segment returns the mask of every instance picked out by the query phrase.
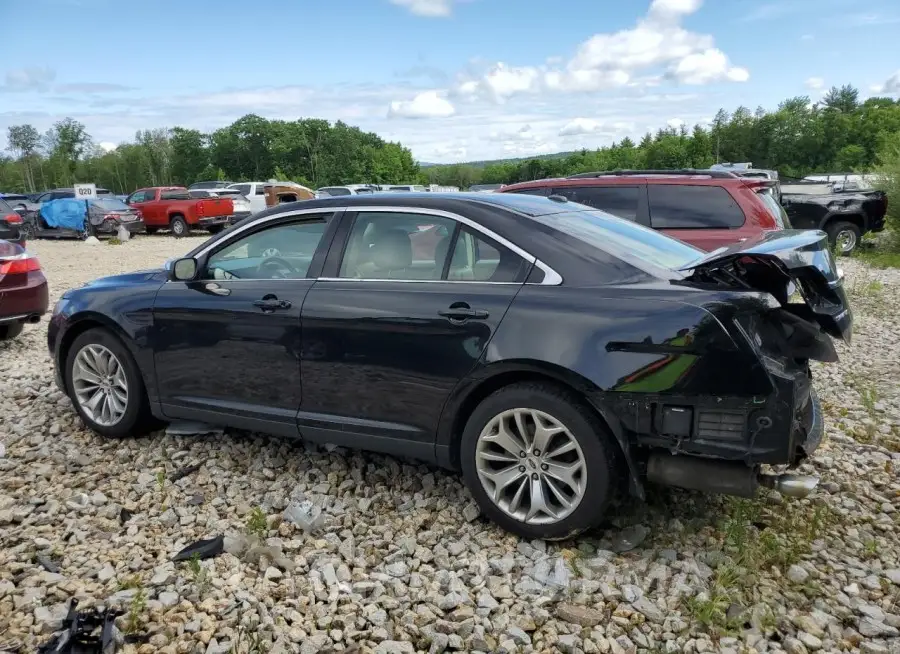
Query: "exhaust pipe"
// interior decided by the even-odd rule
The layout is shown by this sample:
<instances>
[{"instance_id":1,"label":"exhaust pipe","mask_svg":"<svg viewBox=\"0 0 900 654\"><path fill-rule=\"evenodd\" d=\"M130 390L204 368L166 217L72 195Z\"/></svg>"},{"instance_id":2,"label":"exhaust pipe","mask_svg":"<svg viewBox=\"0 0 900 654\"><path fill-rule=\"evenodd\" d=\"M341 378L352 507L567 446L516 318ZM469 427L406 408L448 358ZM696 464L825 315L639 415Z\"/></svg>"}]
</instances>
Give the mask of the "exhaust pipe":
<instances>
[{"instance_id":1,"label":"exhaust pipe","mask_svg":"<svg viewBox=\"0 0 900 654\"><path fill-rule=\"evenodd\" d=\"M778 491L783 495L794 498L806 498L817 486L819 482L818 477L790 474L782 474L778 475L759 475L759 483L764 486Z\"/></svg>"},{"instance_id":2,"label":"exhaust pipe","mask_svg":"<svg viewBox=\"0 0 900 654\"><path fill-rule=\"evenodd\" d=\"M705 459L697 457L664 453L654 453L649 458L647 468L647 477L650 482L706 492L730 495L748 498L754 497L760 485L776 490L788 497L797 498L807 497L816 487L819 481L818 477L791 474L769 475L760 474L758 466L752 467L740 462Z\"/></svg>"},{"instance_id":3,"label":"exhaust pipe","mask_svg":"<svg viewBox=\"0 0 900 654\"><path fill-rule=\"evenodd\" d=\"M30 324L35 324L39 323L41 319L40 315L31 315L25 320Z\"/></svg>"}]
</instances>

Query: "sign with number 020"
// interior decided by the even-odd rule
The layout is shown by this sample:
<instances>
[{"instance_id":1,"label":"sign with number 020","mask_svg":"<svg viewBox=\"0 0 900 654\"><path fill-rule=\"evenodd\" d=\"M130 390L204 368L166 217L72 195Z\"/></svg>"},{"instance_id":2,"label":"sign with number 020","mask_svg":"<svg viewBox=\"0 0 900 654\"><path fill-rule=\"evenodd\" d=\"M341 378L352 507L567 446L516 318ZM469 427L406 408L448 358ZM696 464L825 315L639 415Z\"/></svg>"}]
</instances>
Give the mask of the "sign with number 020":
<instances>
[{"instance_id":1,"label":"sign with number 020","mask_svg":"<svg viewBox=\"0 0 900 654\"><path fill-rule=\"evenodd\" d=\"M97 198L96 185L94 184L74 184L74 190L75 198L84 200Z\"/></svg>"}]
</instances>

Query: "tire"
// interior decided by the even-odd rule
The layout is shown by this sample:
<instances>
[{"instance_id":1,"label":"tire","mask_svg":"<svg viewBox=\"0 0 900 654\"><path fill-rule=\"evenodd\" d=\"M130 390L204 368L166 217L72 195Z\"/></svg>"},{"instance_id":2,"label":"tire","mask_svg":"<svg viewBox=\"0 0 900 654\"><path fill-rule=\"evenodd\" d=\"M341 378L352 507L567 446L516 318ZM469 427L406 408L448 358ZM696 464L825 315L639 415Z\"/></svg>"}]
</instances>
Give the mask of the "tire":
<instances>
[{"instance_id":1,"label":"tire","mask_svg":"<svg viewBox=\"0 0 900 654\"><path fill-rule=\"evenodd\" d=\"M183 216L177 215L171 217L170 226L173 236L178 238L189 235L189 227Z\"/></svg>"},{"instance_id":2,"label":"tire","mask_svg":"<svg viewBox=\"0 0 900 654\"><path fill-rule=\"evenodd\" d=\"M212 235L216 235L222 231L223 227L222 225L212 225L208 227L207 226L207 231Z\"/></svg>"},{"instance_id":3,"label":"tire","mask_svg":"<svg viewBox=\"0 0 900 654\"><path fill-rule=\"evenodd\" d=\"M130 352L120 339L104 328L93 328L79 335L71 345L65 363L64 375L67 392L73 403L74 408L85 425L93 431L105 437L118 438L145 433L157 426L151 414L143 380L139 370ZM114 422L99 420L87 412L81 402L77 388L90 388L83 383L75 380L75 365L80 353L92 345L96 351L101 348L115 357L123 373L126 385L125 408L120 417ZM102 412L98 410L101 415L97 417L102 419Z\"/></svg>"},{"instance_id":4,"label":"tire","mask_svg":"<svg viewBox=\"0 0 900 654\"><path fill-rule=\"evenodd\" d=\"M618 484L618 473L613 441L602 421L573 394L555 385L542 383L525 383L508 386L495 392L480 403L467 421L460 443L460 460L465 483L485 515L506 530L524 538L548 540L562 540L570 538L600 523L609 500ZM522 466L485 459L479 456L479 451L489 454L499 452L506 456L506 449L484 440L483 433L490 439L492 424L503 416L509 416L515 410L524 410L526 428L533 438L536 419L546 425L562 426L566 430L550 438L546 454L560 449L563 442L574 441L578 446L562 455L542 460L554 463L580 463L580 476L576 483L581 493L577 502L572 498L573 507L567 511L552 493L550 482L567 494L576 487L566 485L551 476L537 478L537 483L554 505L556 516L536 514L530 517L533 507L530 491L542 465L540 456L533 456L535 449L520 458ZM489 493L483 472L514 470L521 476L524 468L524 488L519 507L512 506L518 491L518 481L510 482L497 502ZM518 421L513 416L505 418L509 429L514 429Z\"/></svg>"},{"instance_id":5,"label":"tire","mask_svg":"<svg viewBox=\"0 0 900 654\"><path fill-rule=\"evenodd\" d=\"M26 219L23 222L19 230L20 234L20 238L25 241L32 240L35 238L35 231L34 224L30 221Z\"/></svg>"},{"instance_id":6,"label":"tire","mask_svg":"<svg viewBox=\"0 0 900 654\"><path fill-rule=\"evenodd\" d=\"M842 256L849 256L859 245L862 235L862 231L856 224L845 221L839 221L828 224L827 231L831 248L838 254Z\"/></svg>"},{"instance_id":7,"label":"tire","mask_svg":"<svg viewBox=\"0 0 900 654\"><path fill-rule=\"evenodd\" d=\"M22 323L10 323L5 325L0 325L0 342L14 339L22 333L24 326Z\"/></svg>"},{"instance_id":8,"label":"tire","mask_svg":"<svg viewBox=\"0 0 900 654\"><path fill-rule=\"evenodd\" d=\"M157 227L145 227L145 234L148 235L152 235L157 233L158 229Z\"/></svg>"}]
</instances>

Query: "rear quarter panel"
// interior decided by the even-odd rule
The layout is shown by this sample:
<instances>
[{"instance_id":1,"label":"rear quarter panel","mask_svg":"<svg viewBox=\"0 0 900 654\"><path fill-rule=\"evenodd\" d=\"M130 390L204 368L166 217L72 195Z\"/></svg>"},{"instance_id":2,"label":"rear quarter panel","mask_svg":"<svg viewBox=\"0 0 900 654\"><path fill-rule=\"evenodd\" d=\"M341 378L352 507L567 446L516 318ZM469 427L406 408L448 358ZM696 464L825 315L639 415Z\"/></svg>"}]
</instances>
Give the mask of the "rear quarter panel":
<instances>
[{"instance_id":1,"label":"rear quarter panel","mask_svg":"<svg viewBox=\"0 0 900 654\"><path fill-rule=\"evenodd\" d=\"M706 396L715 402L717 398L751 396L771 390L763 370L749 361L713 313L699 305L717 302L714 294L660 284L582 288L524 286L509 309L475 371L454 390L443 416L454 416L465 403L468 396L493 377L518 372L533 372L556 378L585 396L606 419L616 436L631 431L649 431L650 397ZM438 447L451 447L453 435L462 427L444 419L438 435Z\"/></svg>"}]
</instances>

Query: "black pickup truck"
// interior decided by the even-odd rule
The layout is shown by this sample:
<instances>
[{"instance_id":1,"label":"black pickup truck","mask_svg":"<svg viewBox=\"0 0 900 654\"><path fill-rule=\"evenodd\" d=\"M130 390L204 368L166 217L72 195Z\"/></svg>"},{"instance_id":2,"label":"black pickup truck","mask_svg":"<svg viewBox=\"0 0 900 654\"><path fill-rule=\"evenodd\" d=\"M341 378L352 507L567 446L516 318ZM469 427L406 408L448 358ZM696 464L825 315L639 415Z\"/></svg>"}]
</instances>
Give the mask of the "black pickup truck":
<instances>
[{"instance_id":1,"label":"black pickup truck","mask_svg":"<svg viewBox=\"0 0 900 654\"><path fill-rule=\"evenodd\" d=\"M884 192L876 190L862 190L838 186L829 182L793 182L781 184L781 203L787 214L792 227L796 229L820 229L828 234L832 248L841 255L850 255L858 245L863 234L870 232L879 232L884 229L887 206L887 198Z\"/></svg>"}]
</instances>

